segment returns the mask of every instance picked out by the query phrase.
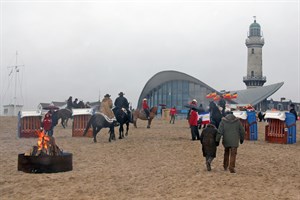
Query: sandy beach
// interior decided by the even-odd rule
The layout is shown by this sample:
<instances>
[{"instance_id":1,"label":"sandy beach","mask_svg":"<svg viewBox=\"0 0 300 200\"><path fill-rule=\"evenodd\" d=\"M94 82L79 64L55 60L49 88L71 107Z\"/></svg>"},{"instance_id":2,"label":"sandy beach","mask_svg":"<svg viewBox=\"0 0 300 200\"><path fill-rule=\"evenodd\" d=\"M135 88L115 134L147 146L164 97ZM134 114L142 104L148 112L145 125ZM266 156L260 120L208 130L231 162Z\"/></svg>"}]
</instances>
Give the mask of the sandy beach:
<instances>
[{"instance_id":1,"label":"sandy beach","mask_svg":"<svg viewBox=\"0 0 300 200\"><path fill-rule=\"evenodd\" d=\"M224 150L221 144L218 148L217 157L212 164L212 171L208 172L205 166L205 160L202 156L200 141L191 141L191 133L186 120L179 120L173 124L157 119L153 121L150 129L146 129L146 122L138 119L138 128L134 128L131 123L129 133L125 139L108 142L108 129L103 129L97 137L99 143L94 143L90 137L72 137L71 121L65 130L59 125L53 130L57 145L66 152L73 153L73 170L68 172L36 174L25 173L17 170L18 154L26 152L37 143L37 138L17 138L17 117L0 117L0 199L33 199L133 199L140 200L157 199L238 199L261 200L288 199L300 200L300 150L299 135L296 144L275 144L265 142L264 134L265 122L258 122L258 141L245 141L238 149L236 168L237 173L233 174L223 170L222 163ZM297 133L299 134L299 121L297 121Z\"/></svg>"}]
</instances>

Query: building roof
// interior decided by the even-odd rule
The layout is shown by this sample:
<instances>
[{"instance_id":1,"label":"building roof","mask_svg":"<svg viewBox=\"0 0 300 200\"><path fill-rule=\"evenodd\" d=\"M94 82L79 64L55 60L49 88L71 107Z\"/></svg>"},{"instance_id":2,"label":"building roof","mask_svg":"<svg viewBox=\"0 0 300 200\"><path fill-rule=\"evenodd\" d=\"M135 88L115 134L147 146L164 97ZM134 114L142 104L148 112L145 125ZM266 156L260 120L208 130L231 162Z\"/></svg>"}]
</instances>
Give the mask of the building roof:
<instances>
[{"instance_id":1,"label":"building roof","mask_svg":"<svg viewBox=\"0 0 300 200\"><path fill-rule=\"evenodd\" d=\"M54 106L61 107L66 106L67 103L66 102L62 102L52 101L52 103Z\"/></svg>"},{"instance_id":2,"label":"building roof","mask_svg":"<svg viewBox=\"0 0 300 200\"><path fill-rule=\"evenodd\" d=\"M253 88L246 89L244 90L234 91L232 92L237 92L238 96L234 101L239 104L248 104L255 105L267 98L273 94L279 89L281 88L284 83L285 82L282 82L274 84L271 85Z\"/></svg>"},{"instance_id":3,"label":"building roof","mask_svg":"<svg viewBox=\"0 0 300 200\"><path fill-rule=\"evenodd\" d=\"M221 94L221 93L199 80L187 74L181 72L170 70L166 70L168 71L162 71L156 74L151 78L149 79L143 89L139 98L138 105L139 107L141 103L143 98L144 98L148 95L150 91L162 84L169 81L178 80L184 80L196 83L201 85L205 87L209 90L218 92L217 93L217 94ZM262 101L266 99L280 89L284 83L285 82L282 82L274 84L271 85L253 88L245 89L244 90L232 91L230 92L236 92L238 96L236 99L232 100L231 99L232 103L241 104L250 104L254 106Z\"/></svg>"},{"instance_id":4,"label":"building roof","mask_svg":"<svg viewBox=\"0 0 300 200\"><path fill-rule=\"evenodd\" d=\"M142 101L142 99L146 97L151 90L166 82L176 80L184 80L196 83L197 84L199 84L207 88L212 91L216 91L219 95L219 92L213 88L209 86L201 81L187 74L180 72L172 70L166 70L168 71L163 71L159 72L149 79L145 85L141 93L139 98L138 105L140 105Z\"/></svg>"}]
</instances>

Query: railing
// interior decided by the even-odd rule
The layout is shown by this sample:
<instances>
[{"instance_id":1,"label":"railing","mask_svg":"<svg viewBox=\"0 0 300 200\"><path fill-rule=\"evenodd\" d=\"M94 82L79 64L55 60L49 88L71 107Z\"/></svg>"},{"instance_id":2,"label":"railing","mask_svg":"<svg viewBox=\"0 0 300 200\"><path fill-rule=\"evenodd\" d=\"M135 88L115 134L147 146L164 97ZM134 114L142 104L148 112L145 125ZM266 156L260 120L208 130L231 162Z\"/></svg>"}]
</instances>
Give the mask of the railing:
<instances>
[{"instance_id":1,"label":"railing","mask_svg":"<svg viewBox=\"0 0 300 200\"><path fill-rule=\"evenodd\" d=\"M244 76L243 79L243 81L245 81L257 80L262 81L266 81L266 77L264 76L257 77L253 76Z\"/></svg>"}]
</instances>

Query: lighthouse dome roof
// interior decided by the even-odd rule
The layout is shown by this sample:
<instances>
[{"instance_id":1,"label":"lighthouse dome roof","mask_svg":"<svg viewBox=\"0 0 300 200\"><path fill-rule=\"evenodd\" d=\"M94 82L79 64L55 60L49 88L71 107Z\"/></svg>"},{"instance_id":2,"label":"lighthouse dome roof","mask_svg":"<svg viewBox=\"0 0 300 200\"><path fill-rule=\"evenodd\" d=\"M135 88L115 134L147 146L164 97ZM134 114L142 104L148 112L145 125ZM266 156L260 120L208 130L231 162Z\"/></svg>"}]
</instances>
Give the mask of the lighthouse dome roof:
<instances>
[{"instance_id":1,"label":"lighthouse dome roof","mask_svg":"<svg viewBox=\"0 0 300 200\"><path fill-rule=\"evenodd\" d=\"M260 28L260 24L256 22L256 20L250 25L250 29L255 28Z\"/></svg>"}]
</instances>

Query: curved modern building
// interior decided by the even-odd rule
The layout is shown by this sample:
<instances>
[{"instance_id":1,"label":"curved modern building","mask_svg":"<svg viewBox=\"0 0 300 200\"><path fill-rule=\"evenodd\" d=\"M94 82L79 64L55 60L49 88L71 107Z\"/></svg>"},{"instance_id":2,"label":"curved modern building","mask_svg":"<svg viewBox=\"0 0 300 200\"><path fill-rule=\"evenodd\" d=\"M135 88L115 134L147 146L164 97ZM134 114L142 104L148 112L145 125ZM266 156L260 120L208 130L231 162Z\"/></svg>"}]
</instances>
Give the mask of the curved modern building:
<instances>
[{"instance_id":1,"label":"curved modern building","mask_svg":"<svg viewBox=\"0 0 300 200\"><path fill-rule=\"evenodd\" d=\"M215 92L220 95L221 93L196 78L184 73L171 70L166 71L162 71L156 74L148 80L141 93L138 102L138 106L140 109L143 98L148 98L148 103L150 107L165 104L168 108L176 106L178 113L182 114L187 113L188 109L184 106L194 99L197 99L198 104L202 104L205 109L208 106L211 99L206 98L207 93ZM231 91L232 93L236 92L238 97L235 99L230 101L229 103L234 104L242 104L240 105L250 104L254 106L258 109L264 109L267 98L276 92L283 84L283 82L276 84L236 91Z\"/></svg>"},{"instance_id":2,"label":"curved modern building","mask_svg":"<svg viewBox=\"0 0 300 200\"><path fill-rule=\"evenodd\" d=\"M204 106L208 106L209 101L206 99L206 95L211 92L215 92L216 90L199 80L187 74L181 72L175 71L169 70L171 71L163 71L156 74L151 78L148 81L144 87L140 95L138 103L138 107L141 107L142 100L147 97L148 103L150 107L157 105L164 104L169 108L175 106L180 111L185 113L187 109L183 106L189 103L191 100L196 99L198 103L201 102Z\"/></svg>"}]
</instances>

